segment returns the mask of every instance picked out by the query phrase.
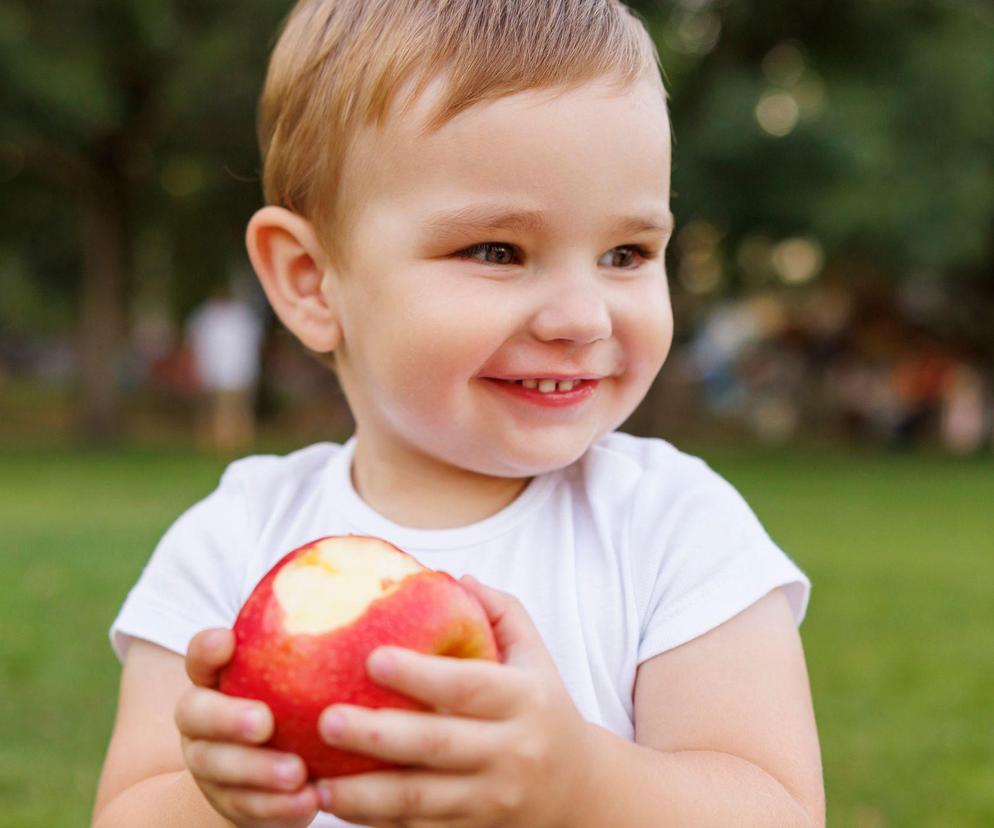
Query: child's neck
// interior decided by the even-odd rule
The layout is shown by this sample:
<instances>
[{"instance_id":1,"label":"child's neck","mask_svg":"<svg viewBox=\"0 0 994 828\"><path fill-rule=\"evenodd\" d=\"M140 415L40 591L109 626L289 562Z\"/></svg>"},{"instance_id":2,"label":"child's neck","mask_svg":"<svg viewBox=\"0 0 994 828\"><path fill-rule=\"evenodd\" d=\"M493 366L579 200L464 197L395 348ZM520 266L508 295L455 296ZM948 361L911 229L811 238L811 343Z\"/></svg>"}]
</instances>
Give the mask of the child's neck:
<instances>
[{"instance_id":1,"label":"child's neck","mask_svg":"<svg viewBox=\"0 0 994 828\"><path fill-rule=\"evenodd\" d=\"M505 478L482 475L445 464L428 462L418 464L417 469L373 455L359 440L356 447L351 472L352 485L363 501L378 513L398 525L419 529L449 529L472 524L495 514L514 501L529 483L530 478Z\"/></svg>"}]
</instances>

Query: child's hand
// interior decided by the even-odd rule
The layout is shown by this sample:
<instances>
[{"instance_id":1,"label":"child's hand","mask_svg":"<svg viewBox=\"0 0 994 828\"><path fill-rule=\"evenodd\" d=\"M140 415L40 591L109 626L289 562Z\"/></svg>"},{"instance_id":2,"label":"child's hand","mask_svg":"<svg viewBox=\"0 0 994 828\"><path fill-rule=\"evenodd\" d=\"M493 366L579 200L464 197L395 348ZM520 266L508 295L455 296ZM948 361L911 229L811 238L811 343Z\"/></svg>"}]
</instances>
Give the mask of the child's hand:
<instances>
[{"instance_id":1,"label":"child's hand","mask_svg":"<svg viewBox=\"0 0 994 828\"><path fill-rule=\"evenodd\" d=\"M175 708L175 720L181 734L184 759L194 779L214 809L241 828L301 828L310 824L318 810L318 799L313 785L306 785L306 769L300 757L255 746L268 740L272 734L273 718L268 706L261 702L233 698L216 690L219 670L232 658L235 644L233 632L220 628L201 631L191 640L186 657L186 671L195 686L184 693Z\"/></svg>"},{"instance_id":2,"label":"child's hand","mask_svg":"<svg viewBox=\"0 0 994 828\"><path fill-rule=\"evenodd\" d=\"M583 720L562 683L556 667L524 607L512 596L486 587L467 577L461 582L478 597L489 615L505 664L431 656L399 648L378 648L370 657L368 668L375 681L426 703L434 712L376 710L344 705L330 706L321 716L322 737L335 746L385 759L409 767L317 781L323 808L348 821L377 826L499 826L536 828L569 824L569 805L586 779L592 727Z\"/></svg>"}]
</instances>

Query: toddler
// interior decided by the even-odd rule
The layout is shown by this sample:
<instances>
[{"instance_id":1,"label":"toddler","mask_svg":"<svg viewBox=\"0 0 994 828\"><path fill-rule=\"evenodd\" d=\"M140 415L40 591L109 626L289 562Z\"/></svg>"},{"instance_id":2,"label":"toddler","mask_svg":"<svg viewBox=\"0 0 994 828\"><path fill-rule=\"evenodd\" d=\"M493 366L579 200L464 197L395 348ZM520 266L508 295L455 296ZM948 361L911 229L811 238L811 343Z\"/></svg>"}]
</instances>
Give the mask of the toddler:
<instances>
[{"instance_id":1,"label":"toddler","mask_svg":"<svg viewBox=\"0 0 994 828\"><path fill-rule=\"evenodd\" d=\"M110 638L123 667L117 717L97 795L92 823L100 828L170 826L339 826L636 828L825 825L820 751L798 627L809 603L810 580L771 540L739 494L705 464L664 442L617 431L648 392L668 353L673 328L664 263L670 234L670 126L656 50L640 18L617 0L303 0L292 10L272 57L259 112L266 201L246 229L250 258L273 309L288 329L335 371L355 419L355 432L343 445L325 441L282 456L251 456L230 464L214 492L183 514L165 534L113 623ZM480 599L494 627L502 662L450 659L384 646L366 664L373 680L424 702L425 713L332 706L321 716L320 735L331 745L392 761L399 769L309 781L300 758L264 747L274 724L266 704L221 695L216 678L233 653L232 621L256 583L284 553L319 536L376 535L457 578Z\"/></svg>"}]
</instances>

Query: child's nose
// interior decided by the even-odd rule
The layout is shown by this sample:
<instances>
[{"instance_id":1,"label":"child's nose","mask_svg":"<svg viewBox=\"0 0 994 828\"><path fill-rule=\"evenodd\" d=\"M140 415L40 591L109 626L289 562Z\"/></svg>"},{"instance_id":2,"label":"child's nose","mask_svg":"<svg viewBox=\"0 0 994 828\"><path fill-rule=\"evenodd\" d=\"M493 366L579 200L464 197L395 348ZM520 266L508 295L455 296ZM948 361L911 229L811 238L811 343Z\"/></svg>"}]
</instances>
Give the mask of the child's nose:
<instances>
[{"instance_id":1,"label":"child's nose","mask_svg":"<svg viewBox=\"0 0 994 828\"><path fill-rule=\"evenodd\" d=\"M532 331L536 337L544 341L567 340L580 344L587 344L610 337L612 332L612 320L607 302L593 281L578 278L557 280L556 285L550 285L543 302L531 320Z\"/></svg>"}]
</instances>

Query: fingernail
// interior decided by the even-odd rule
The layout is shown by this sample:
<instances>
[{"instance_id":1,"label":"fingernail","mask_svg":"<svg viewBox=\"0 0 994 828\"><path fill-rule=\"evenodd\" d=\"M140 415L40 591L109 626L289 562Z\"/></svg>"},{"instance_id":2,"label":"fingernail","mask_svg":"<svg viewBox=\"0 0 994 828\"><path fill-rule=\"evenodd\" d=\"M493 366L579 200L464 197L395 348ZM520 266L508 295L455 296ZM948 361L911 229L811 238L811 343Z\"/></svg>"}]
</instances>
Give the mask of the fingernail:
<instances>
[{"instance_id":1,"label":"fingernail","mask_svg":"<svg viewBox=\"0 0 994 828\"><path fill-rule=\"evenodd\" d=\"M274 773L278 781L286 785L290 785L296 783L299 775L299 768L297 762L291 759L285 759L276 761Z\"/></svg>"},{"instance_id":2,"label":"fingernail","mask_svg":"<svg viewBox=\"0 0 994 828\"><path fill-rule=\"evenodd\" d=\"M321 720L322 733L327 738L334 739L340 736L344 732L346 724L345 717L339 711L333 711L324 714Z\"/></svg>"},{"instance_id":3,"label":"fingernail","mask_svg":"<svg viewBox=\"0 0 994 828\"><path fill-rule=\"evenodd\" d=\"M381 679L388 679L394 674L396 666L396 661L394 656L388 651L382 649L378 649L371 655L367 661L367 668L369 672L373 677Z\"/></svg>"},{"instance_id":4,"label":"fingernail","mask_svg":"<svg viewBox=\"0 0 994 828\"><path fill-rule=\"evenodd\" d=\"M322 810L328 810L331 808L333 801L332 793L329 785L325 783L319 783L316 785L320 804Z\"/></svg>"},{"instance_id":5,"label":"fingernail","mask_svg":"<svg viewBox=\"0 0 994 828\"><path fill-rule=\"evenodd\" d=\"M264 714L259 708L251 707L242 710L239 718L241 731L246 738L256 738L260 736L265 725Z\"/></svg>"}]
</instances>

